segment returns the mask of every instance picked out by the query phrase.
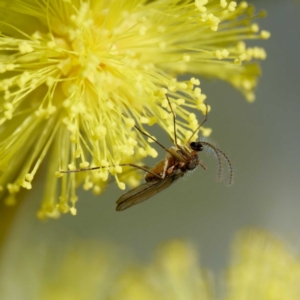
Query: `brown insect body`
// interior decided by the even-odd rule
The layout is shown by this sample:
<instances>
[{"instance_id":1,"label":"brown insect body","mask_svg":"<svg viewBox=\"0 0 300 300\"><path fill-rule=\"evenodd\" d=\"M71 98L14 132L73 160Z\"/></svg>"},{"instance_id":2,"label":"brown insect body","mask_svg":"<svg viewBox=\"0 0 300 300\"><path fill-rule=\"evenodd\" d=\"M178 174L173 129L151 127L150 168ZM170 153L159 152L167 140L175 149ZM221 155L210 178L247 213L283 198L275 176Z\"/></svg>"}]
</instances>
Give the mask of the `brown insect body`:
<instances>
[{"instance_id":1,"label":"brown insect body","mask_svg":"<svg viewBox=\"0 0 300 300\"><path fill-rule=\"evenodd\" d=\"M193 150L191 146L183 147L179 145L169 148L164 160L162 160L147 172L144 179L147 182L130 191L122 195L117 201L117 206L116 210L119 211L124 210L135 204L137 204L148 199L169 186L177 179L184 176L185 173L193 170L200 165L205 169L207 169L199 159L198 152L203 150L202 142L194 142L198 147Z\"/></svg>"},{"instance_id":2,"label":"brown insect body","mask_svg":"<svg viewBox=\"0 0 300 300\"><path fill-rule=\"evenodd\" d=\"M191 170L195 169L199 164L198 151L188 151L182 147L178 148L176 147L172 147L168 149L172 153L176 153L176 157L169 153L167 153L165 159L162 160L152 168L150 170L152 173L146 173L145 178L145 182L156 181L159 179L152 174L153 173L157 174L163 179L168 176L173 176L171 175L179 170L184 173Z\"/></svg>"},{"instance_id":3,"label":"brown insect body","mask_svg":"<svg viewBox=\"0 0 300 300\"><path fill-rule=\"evenodd\" d=\"M168 154L165 159L162 160L158 163L152 168L149 170L153 173L161 177L164 177L164 173L169 174L173 173L172 172L172 167L175 163L175 159L171 156ZM158 177L150 173L146 173L145 177L145 181L147 182L156 181L158 180Z\"/></svg>"}]
</instances>

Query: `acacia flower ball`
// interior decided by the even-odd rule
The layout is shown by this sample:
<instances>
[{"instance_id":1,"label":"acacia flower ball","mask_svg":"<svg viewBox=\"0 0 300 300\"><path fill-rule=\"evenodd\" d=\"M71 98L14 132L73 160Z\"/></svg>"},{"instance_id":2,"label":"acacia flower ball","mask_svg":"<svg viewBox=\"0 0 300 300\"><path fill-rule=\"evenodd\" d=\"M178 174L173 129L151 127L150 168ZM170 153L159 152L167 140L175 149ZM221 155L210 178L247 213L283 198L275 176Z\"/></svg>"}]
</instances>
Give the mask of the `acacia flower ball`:
<instances>
[{"instance_id":1,"label":"acacia flower ball","mask_svg":"<svg viewBox=\"0 0 300 300\"><path fill-rule=\"evenodd\" d=\"M0 270L2 277L0 284L0 299L16 299L16 295L26 295L26 299L35 300L71 299L108 300L138 300L142 299L153 300L196 300L252 300L256 299L263 300L300 300L300 265L299 256L295 255L283 241L266 232L259 230L242 230L232 246L232 259L223 264L229 266L225 270L214 272L210 269L209 262L203 258L199 259L199 253L198 249L181 240L166 241L156 249L155 254L151 251L154 257L146 265L132 259L135 255L128 255L128 251L122 247L109 245L85 238L81 240L72 239L62 247L55 247L48 241L48 247L41 247L40 243L28 242L28 246L22 244L23 250L19 252L7 250L5 262ZM29 268L30 272L20 272L20 266ZM227 251L220 252L219 257L225 259ZM28 274L38 274L38 276L28 276Z\"/></svg>"},{"instance_id":2,"label":"acacia flower ball","mask_svg":"<svg viewBox=\"0 0 300 300\"><path fill-rule=\"evenodd\" d=\"M147 156L156 157L157 153L148 140L135 130L134 124L142 128L157 124L172 136L172 118L165 99L167 92L178 119L178 136L182 144L199 123L192 109L205 111L205 97L199 86L200 82L196 77L179 81L177 75L183 73L192 73L226 80L243 93L250 102L255 98L253 94L260 68L252 60L265 58L265 51L257 47L247 49L244 39L268 38L269 32L259 30L253 19L264 14L255 14L254 9L245 2L208 0L184 1L143 1L139 0L89 1L62 0L48 1L18 0L0 2L0 122L1 126L0 165L2 173L0 179L1 194L6 204L13 205L16 201L16 196L21 188L31 189L33 180L43 161L47 160L47 177L43 202L38 214L39 218L56 217L62 212L76 214L76 188L80 182L86 190L92 189L95 194L101 194L110 174L114 176L119 187L124 190L126 182L132 186L138 184L142 175L136 171L123 174L119 163L138 163ZM91 166L109 167L97 171L61 176L60 170L73 170ZM210 129L202 128L202 135L209 135Z\"/></svg>"}]
</instances>

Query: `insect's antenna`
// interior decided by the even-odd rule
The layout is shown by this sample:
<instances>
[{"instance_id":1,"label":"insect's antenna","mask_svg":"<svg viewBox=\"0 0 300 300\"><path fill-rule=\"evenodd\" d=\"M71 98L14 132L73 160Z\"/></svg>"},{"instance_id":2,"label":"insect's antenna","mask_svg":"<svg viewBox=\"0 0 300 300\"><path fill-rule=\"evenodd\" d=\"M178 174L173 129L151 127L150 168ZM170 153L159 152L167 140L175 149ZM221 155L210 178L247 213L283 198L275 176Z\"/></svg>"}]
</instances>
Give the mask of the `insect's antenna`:
<instances>
[{"instance_id":1,"label":"insect's antenna","mask_svg":"<svg viewBox=\"0 0 300 300\"><path fill-rule=\"evenodd\" d=\"M201 141L202 144L205 145L209 147L213 150L217 157L218 161L218 172L217 181L219 182L221 178L222 170L222 161L217 148L211 144L207 142L203 142Z\"/></svg>"},{"instance_id":2,"label":"insect's antenna","mask_svg":"<svg viewBox=\"0 0 300 300\"><path fill-rule=\"evenodd\" d=\"M230 173L228 184L231 185L233 182L233 167L231 162L228 156L221 150L211 144L207 142L203 142L201 141L202 144L207 146L214 150L218 158L219 166L218 178L220 178L221 174L221 161L219 155L219 153L224 157L229 167Z\"/></svg>"},{"instance_id":3,"label":"insect's antenna","mask_svg":"<svg viewBox=\"0 0 300 300\"><path fill-rule=\"evenodd\" d=\"M167 94L165 94L166 97L169 104L169 106L173 115L173 119L174 133L174 141L176 147L177 145L177 140L176 125L176 116L172 107L171 103Z\"/></svg>"},{"instance_id":4,"label":"insect's antenna","mask_svg":"<svg viewBox=\"0 0 300 300\"><path fill-rule=\"evenodd\" d=\"M206 107L206 109L205 118L202 122L196 129L192 134L187 142L187 144L189 144L192 138L195 134L203 125L208 119L208 105L205 103L204 103Z\"/></svg>"},{"instance_id":5,"label":"insect's antenna","mask_svg":"<svg viewBox=\"0 0 300 300\"><path fill-rule=\"evenodd\" d=\"M234 175L233 172L233 167L231 162L229 158L222 150L218 149L217 149L219 153L221 153L227 162L228 165L230 170L230 175L228 183L228 185L230 185L233 183L233 179Z\"/></svg>"},{"instance_id":6,"label":"insect's antenna","mask_svg":"<svg viewBox=\"0 0 300 300\"><path fill-rule=\"evenodd\" d=\"M97 166L99 167L94 167L78 169L74 170L61 170L60 173L74 173L86 171L95 170L105 168L107 168L112 167L110 166ZM160 179L162 179L162 177L146 168L144 168L144 167L129 163L125 163L127 164L120 164L117 166L128 166L136 168L144 171L151 174ZM113 165L112 165L113 168L115 166Z\"/></svg>"}]
</instances>

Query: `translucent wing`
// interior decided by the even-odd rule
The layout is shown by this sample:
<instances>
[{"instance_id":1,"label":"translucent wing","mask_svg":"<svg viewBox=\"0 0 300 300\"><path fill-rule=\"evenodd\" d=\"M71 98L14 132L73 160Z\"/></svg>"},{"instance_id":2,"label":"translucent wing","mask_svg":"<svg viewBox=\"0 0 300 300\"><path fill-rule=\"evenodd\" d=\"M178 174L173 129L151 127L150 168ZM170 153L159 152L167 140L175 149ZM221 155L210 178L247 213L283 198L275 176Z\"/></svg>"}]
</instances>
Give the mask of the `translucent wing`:
<instances>
[{"instance_id":1,"label":"translucent wing","mask_svg":"<svg viewBox=\"0 0 300 300\"><path fill-rule=\"evenodd\" d=\"M116 210L119 211L125 210L133 205L140 203L146 200L155 195L161 191L166 188L174 181L185 174L178 170L175 173L161 180L155 181L147 182L131 190L124 194L116 201L117 205Z\"/></svg>"}]
</instances>

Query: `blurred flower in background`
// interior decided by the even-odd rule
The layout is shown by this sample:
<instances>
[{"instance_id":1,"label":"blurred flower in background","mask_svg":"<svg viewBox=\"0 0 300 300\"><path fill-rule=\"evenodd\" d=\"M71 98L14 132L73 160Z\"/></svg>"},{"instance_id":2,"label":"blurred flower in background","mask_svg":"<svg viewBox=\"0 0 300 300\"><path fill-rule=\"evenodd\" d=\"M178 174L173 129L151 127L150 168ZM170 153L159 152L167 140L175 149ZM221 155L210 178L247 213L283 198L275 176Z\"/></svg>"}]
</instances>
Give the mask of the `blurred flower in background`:
<instances>
[{"instance_id":1,"label":"blurred flower in background","mask_svg":"<svg viewBox=\"0 0 300 300\"><path fill-rule=\"evenodd\" d=\"M157 255L153 262L145 265L138 264L124 265L130 255L108 246L86 240L69 243L63 251L50 250L45 256L43 249L36 247L24 250L17 261L10 260L8 254L6 266L2 271L5 275L0 283L1 287L0 299L44 299L48 300L57 299L89 299L156 300L175 300L183 299L212 300L216 299L237 300L269 300L284 299L295 300L300 299L300 261L291 253L283 242L273 237L269 233L257 230L243 230L238 236L233 246L233 259L227 272L222 275L221 280L208 271L200 268L198 253L192 246L179 240L170 241L158 248ZM217 295L220 290L222 295Z\"/></svg>"},{"instance_id":2,"label":"blurred flower in background","mask_svg":"<svg viewBox=\"0 0 300 300\"><path fill-rule=\"evenodd\" d=\"M293 300L300 299L300 263L299 256L294 253L280 240L271 235L267 232L262 232L261 231L242 231L237 238L233 247L233 253L232 264L227 273L227 281L228 297L225 299L235 300L242 299L246 300L255 299L273 300L286 299Z\"/></svg>"},{"instance_id":3,"label":"blurred flower in background","mask_svg":"<svg viewBox=\"0 0 300 300\"><path fill-rule=\"evenodd\" d=\"M206 97L199 87L200 81L196 77L180 81L176 76L189 73L198 76L202 75L227 81L243 93L250 102L254 100L254 91L260 71L253 59L264 59L266 55L263 49L256 47L247 48L243 40L266 39L270 33L260 30L254 19L263 17L265 13L256 13L253 7L244 2L211 0L181 1L166 0L162 1L123 0L107 1L85 1L69 0L47 1L1 0L0 5L0 125L0 164L1 170L0 185L1 195L7 205L15 205L20 188L31 190L33 179L47 157L47 177L42 205L38 214L39 218L56 217L62 212L76 214L75 204L77 200L76 187L81 183L84 189L100 194L104 189L109 173L113 175L121 189L125 189L125 183L135 187L141 179L141 174L133 172L121 176L122 170L120 163L138 163L147 156L157 157L156 151L142 135L134 129L134 125L140 126L157 124L172 135L172 117L168 110L165 94L169 95L174 109L179 118L178 127L178 137L183 143L198 124L196 116L190 109L205 110L204 101ZM97 171L61 176L60 170L85 168L89 166L101 166L106 167ZM202 127L202 134L208 136L211 130Z\"/></svg>"}]
</instances>

